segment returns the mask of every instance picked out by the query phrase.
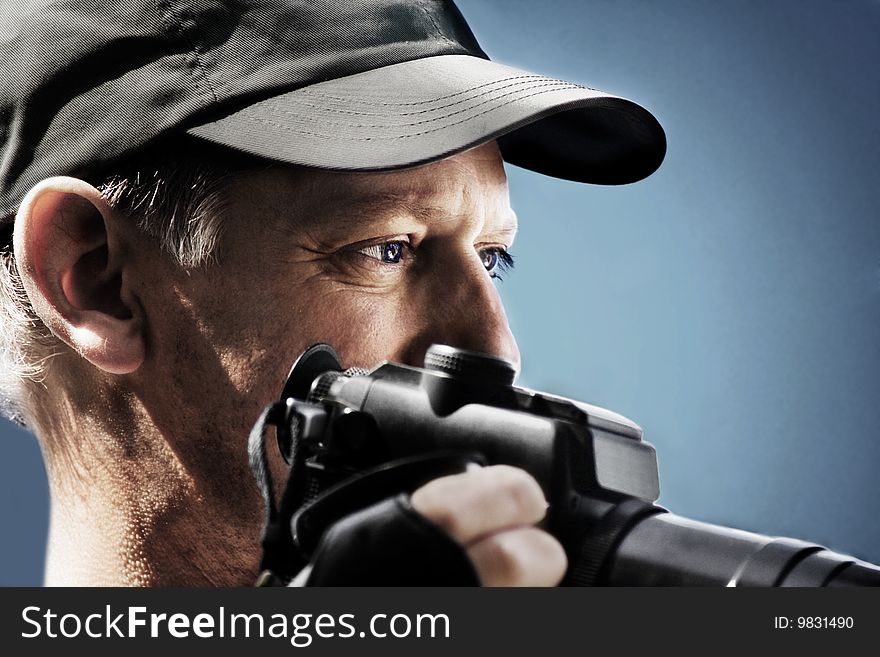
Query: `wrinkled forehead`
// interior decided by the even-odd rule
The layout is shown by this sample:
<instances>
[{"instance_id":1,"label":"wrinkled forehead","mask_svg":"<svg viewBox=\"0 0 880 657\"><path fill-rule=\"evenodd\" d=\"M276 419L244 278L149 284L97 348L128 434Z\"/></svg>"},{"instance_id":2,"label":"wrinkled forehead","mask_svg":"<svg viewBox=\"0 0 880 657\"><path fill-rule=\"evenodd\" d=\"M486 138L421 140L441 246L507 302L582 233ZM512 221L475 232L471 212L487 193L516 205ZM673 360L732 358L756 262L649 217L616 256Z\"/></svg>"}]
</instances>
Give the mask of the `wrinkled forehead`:
<instances>
[{"instance_id":1,"label":"wrinkled forehead","mask_svg":"<svg viewBox=\"0 0 880 657\"><path fill-rule=\"evenodd\" d=\"M500 153L494 142L458 155L424 166L397 172L355 175L346 177L346 185L337 185L337 180L332 177L324 180L324 185L337 191L339 204L364 205L377 209L399 207L407 208L417 213L439 205L448 213L461 213L471 211L487 204L508 203L507 179Z\"/></svg>"},{"instance_id":2,"label":"wrinkled forehead","mask_svg":"<svg viewBox=\"0 0 880 657\"><path fill-rule=\"evenodd\" d=\"M499 150L493 141L481 146L440 161L426 165L398 171L377 173L345 173L307 169L270 169L243 178L235 194L260 212L281 215L288 221L293 220L305 227L317 222L343 230L376 218L391 215L407 215L423 222L437 222L440 218L477 215L509 230L515 230L517 219L510 208L506 174Z\"/></svg>"},{"instance_id":3,"label":"wrinkled forehead","mask_svg":"<svg viewBox=\"0 0 880 657\"><path fill-rule=\"evenodd\" d=\"M337 193L339 201L358 201L381 202L383 198L414 204L457 193L487 196L500 193L506 194L507 180L500 152L494 141L465 152L430 164L392 172L348 174L335 172L321 172L313 181L316 187Z\"/></svg>"}]
</instances>

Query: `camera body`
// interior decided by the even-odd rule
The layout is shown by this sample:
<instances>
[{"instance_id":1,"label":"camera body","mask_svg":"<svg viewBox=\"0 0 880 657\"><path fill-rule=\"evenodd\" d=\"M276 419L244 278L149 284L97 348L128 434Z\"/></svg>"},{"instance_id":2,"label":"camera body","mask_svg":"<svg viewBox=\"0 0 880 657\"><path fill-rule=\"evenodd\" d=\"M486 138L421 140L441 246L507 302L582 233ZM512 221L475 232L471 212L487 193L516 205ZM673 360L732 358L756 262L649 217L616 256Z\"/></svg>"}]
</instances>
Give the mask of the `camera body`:
<instances>
[{"instance_id":1,"label":"camera body","mask_svg":"<svg viewBox=\"0 0 880 657\"><path fill-rule=\"evenodd\" d=\"M544 527L565 547L570 565L564 585L682 585L771 586L880 585L880 568L797 539L770 537L681 518L658 506L659 482L656 453L635 423L611 411L569 399L514 386L516 371L513 364L493 356L438 344L429 348L422 368L386 362L369 371L355 368L344 370L331 346L320 344L307 349L293 366L279 403L276 423L279 449L292 466L281 514L301 559L308 560L326 529L347 515L400 492L411 492L433 478L465 470L471 464L507 464L527 470L538 481L550 505Z\"/></svg>"}]
</instances>

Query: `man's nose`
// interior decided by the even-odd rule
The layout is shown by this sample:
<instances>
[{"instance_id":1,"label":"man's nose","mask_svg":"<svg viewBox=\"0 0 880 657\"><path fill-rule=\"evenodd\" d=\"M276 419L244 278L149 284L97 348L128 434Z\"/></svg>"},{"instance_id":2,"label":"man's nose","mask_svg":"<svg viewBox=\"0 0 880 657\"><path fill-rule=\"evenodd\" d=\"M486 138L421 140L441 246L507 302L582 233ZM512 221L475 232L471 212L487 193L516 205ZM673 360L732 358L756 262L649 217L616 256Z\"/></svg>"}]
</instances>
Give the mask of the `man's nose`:
<instances>
[{"instance_id":1,"label":"man's nose","mask_svg":"<svg viewBox=\"0 0 880 657\"><path fill-rule=\"evenodd\" d=\"M411 339L404 361L421 367L427 349L431 344L438 343L469 350L491 354L511 362L519 369L520 355L516 341L510 329L503 305L495 283L484 268L480 259L474 250L444 262L440 275L433 277L431 283L423 291L422 309L425 314L421 332Z\"/></svg>"}]
</instances>

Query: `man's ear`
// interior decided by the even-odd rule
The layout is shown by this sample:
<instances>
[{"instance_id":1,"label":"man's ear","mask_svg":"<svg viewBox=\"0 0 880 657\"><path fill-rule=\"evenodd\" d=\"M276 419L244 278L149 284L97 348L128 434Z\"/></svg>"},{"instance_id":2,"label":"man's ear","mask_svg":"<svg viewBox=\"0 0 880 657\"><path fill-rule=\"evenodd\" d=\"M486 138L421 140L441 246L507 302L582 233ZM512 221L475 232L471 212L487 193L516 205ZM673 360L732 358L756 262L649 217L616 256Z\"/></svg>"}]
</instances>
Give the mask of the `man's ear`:
<instances>
[{"instance_id":1,"label":"man's ear","mask_svg":"<svg viewBox=\"0 0 880 657\"><path fill-rule=\"evenodd\" d=\"M68 177L55 177L39 182L26 196L16 216L14 232L14 247L17 266L25 289L36 313L53 333L95 366L110 373L126 374L138 369L145 357L145 337L143 313L137 298L127 286L130 277L126 276L125 241L113 210L94 187L81 180Z\"/></svg>"}]
</instances>

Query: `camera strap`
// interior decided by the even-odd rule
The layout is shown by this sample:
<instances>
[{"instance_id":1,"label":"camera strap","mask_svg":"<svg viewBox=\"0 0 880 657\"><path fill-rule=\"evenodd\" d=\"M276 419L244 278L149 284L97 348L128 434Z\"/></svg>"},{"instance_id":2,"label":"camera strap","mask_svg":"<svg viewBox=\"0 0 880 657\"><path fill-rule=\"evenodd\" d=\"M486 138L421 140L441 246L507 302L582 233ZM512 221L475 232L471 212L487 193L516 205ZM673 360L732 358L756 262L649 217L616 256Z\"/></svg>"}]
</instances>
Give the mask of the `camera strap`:
<instances>
[{"instance_id":1,"label":"camera strap","mask_svg":"<svg viewBox=\"0 0 880 657\"><path fill-rule=\"evenodd\" d=\"M291 469L281 500L280 506L276 507L274 485L268 464L266 444L267 427L274 426L278 432L286 430L289 406L284 402L275 402L264 409L250 433L248 443L248 455L250 467L264 500L265 512L263 532L261 541L263 552L257 586L269 586L288 583L307 563L294 543L290 528L290 520L300 504L303 460L297 453L296 444L292 444Z\"/></svg>"},{"instance_id":2,"label":"camera strap","mask_svg":"<svg viewBox=\"0 0 880 657\"><path fill-rule=\"evenodd\" d=\"M325 491L306 505L308 475L303 456L294 432L289 431L292 405L282 400L264 408L250 433L248 443L249 464L264 501L265 513L262 543L263 553L257 586L286 586L315 556L314 567L306 585L364 585L420 583L471 585L480 584L475 572L463 550L446 533L412 509L408 500L411 491L436 477L463 472L472 464L485 465L485 459L480 454L457 451L442 451L400 459L363 472ZM274 485L267 458L266 435L269 426L274 426L280 437L289 438L291 468L280 503L276 505ZM361 568L362 563L370 563L370 569Z\"/></svg>"}]
</instances>

